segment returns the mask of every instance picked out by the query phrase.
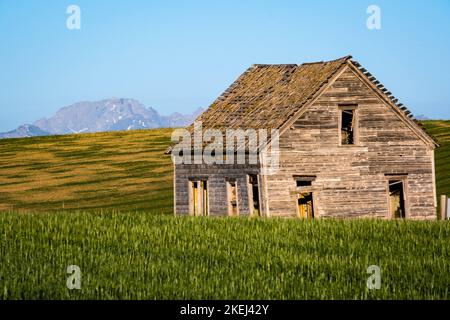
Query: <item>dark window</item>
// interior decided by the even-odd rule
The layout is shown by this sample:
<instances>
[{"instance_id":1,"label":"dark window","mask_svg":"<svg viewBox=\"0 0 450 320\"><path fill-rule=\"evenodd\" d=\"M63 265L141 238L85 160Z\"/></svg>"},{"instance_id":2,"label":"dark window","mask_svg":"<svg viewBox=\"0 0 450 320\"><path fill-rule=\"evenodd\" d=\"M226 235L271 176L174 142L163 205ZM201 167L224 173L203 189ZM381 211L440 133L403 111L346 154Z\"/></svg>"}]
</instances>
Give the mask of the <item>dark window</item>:
<instances>
[{"instance_id":1,"label":"dark window","mask_svg":"<svg viewBox=\"0 0 450 320\"><path fill-rule=\"evenodd\" d=\"M355 120L354 122L355 114L355 110L353 109L345 109L341 110L341 144L344 145L353 145L354 143L354 128Z\"/></svg>"},{"instance_id":2,"label":"dark window","mask_svg":"<svg viewBox=\"0 0 450 320\"><path fill-rule=\"evenodd\" d=\"M306 181L300 180L296 180L296 183L297 187L301 187L310 186L312 185L312 181Z\"/></svg>"},{"instance_id":3,"label":"dark window","mask_svg":"<svg viewBox=\"0 0 450 320\"><path fill-rule=\"evenodd\" d=\"M299 187L308 187L312 186L312 180L313 182L316 178L316 176L294 176L294 178L296 182L296 186Z\"/></svg>"}]
</instances>

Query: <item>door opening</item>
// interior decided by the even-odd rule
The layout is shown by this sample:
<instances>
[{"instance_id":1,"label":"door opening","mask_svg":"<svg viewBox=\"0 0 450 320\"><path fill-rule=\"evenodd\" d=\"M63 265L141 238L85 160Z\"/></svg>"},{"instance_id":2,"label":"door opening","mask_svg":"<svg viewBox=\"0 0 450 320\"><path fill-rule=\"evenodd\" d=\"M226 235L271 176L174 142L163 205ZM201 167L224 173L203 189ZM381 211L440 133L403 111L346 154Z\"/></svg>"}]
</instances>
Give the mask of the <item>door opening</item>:
<instances>
[{"instance_id":1,"label":"door opening","mask_svg":"<svg viewBox=\"0 0 450 320\"><path fill-rule=\"evenodd\" d=\"M314 219L313 193L309 192L307 193L300 193L298 196L298 213L300 218L305 219Z\"/></svg>"},{"instance_id":2,"label":"door opening","mask_svg":"<svg viewBox=\"0 0 450 320\"><path fill-rule=\"evenodd\" d=\"M208 186L207 181L201 181L202 197L201 204L202 202L202 215L207 217L209 208L208 197Z\"/></svg>"},{"instance_id":3,"label":"door opening","mask_svg":"<svg viewBox=\"0 0 450 320\"><path fill-rule=\"evenodd\" d=\"M236 216L239 214L238 211L237 188L236 181L228 181L227 183L228 203L228 214L231 216Z\"/></svg>"},{"instance_id":4,"label":"door opening","mask_svg":"<svg viewBox=\"0 0 450 320\"><path fill-rule=\"evenodd\" d=\"M199 214L199 196L198 194L199 184L197 181L193 181L192 183L192 187L193 205L193 214L194 216L198 216Z\"/></svg>"},{"instance_id":5,"label":"door opening","mask_svg":"<svg viewBox=\"0 0 450 320\"><path fill-rule=\"evenodd\" d=\"M251 215L261 216L260 215L260 207L259 190L258 179L258 175L254 175L252 174L248 176L249 186L248 190L249 192L249 206Z\"/></svg>"},{"instance_id":6,"label":"door opening","mask_svg":"<svg viewBox=\"0 0 450 320\"><path fill-rule=\"evenodd\" d=\"M406 218L405 207L404 186L402 180L389 180L389 194L390 212L392 218Z\"/></svg>"},{"instance_id":7,"label":"door opening","mask_svg":"<svg viewBox=\"0 0 450 320\"><path fill-rule=\"evenodd\" d=\"M209 208L208 197L208 186L207 181L200 180L202 181L191 181L192 195L192 214L195 216L207 216Z\"/></svg>"}]
</instances>

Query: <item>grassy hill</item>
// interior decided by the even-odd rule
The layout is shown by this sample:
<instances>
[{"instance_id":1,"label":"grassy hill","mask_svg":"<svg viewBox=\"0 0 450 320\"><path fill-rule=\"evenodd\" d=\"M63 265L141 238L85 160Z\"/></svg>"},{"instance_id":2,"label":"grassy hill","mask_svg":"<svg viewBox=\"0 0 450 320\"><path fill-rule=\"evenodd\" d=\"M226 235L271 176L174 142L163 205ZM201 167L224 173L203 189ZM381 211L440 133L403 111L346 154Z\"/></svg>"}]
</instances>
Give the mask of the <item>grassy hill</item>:
<instances>
[{"instance_id":1,"label":"grassy hill","mask_svg":"<svg viewBox=\"0 0 450 320\"><path fill-rule=\"evenodd\" d=\"M170 156L163 154L170 142L171 128L157 130L117 132L0 140L0 210L38 211L85 210L135 210L159 213L172 213L172 164ZM436 152L437 194L450 194L450 121L423 121L424 125L438 140L441 146Z\"/></svg>"},{"instance_id":2,"label":"grassy hill","mask_svg":"<svg viewBox=\"0 0 450 320\"><path fill-rule=\"evenodd\" d=\"M155 130L116 132L0 140L0 210L31 210L35 211L111 209L118 210L136 210L160 213L172 213L172 163L169 155L163 154L170 142L171 129Z\"/></svg>"},{"instance_id":3,"label":"grassy hill","mask_svg":"<svg viewBox=\"0 0 450 320\"><path fill-rule=\"evenodd\" d=\"M435 152L436 185L438 198L438 206L440 202L439 199L440 195L445 194L450 196L450 119L445 121L423 121L424 126L430 134L434 136L438 142L440 146Z\"/></svg>"}]
</instances>

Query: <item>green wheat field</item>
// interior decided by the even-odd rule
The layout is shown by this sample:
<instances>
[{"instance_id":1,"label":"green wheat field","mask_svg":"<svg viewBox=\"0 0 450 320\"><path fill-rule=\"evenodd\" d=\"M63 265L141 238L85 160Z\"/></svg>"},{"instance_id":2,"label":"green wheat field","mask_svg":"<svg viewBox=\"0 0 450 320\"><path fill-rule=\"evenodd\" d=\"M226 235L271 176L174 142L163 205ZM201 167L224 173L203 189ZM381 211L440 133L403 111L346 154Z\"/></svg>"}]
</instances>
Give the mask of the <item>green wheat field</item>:
<instances>
[{"instance_id":1,"label":"green wheat field","mask_svg":"<svg viewBox=\"0 0 450 320\"><path fill-rule=\"evenodd\" d=\"M170 157L163 152L170 143L170 129L121 132L0 140L0 299L450 299L450 224L444 221L428 222L364 220L327 220L305 221L293 219L205 218L173 217L172 197L172 166ZM425 121L424 125L442 146L436 152L437 194L450 194L450 121ZM78 265L81 270L81 289L69 290L66 286L68 265ZM381 288L372 290L367 289L367 269L371 264L381 267Z\"/></svg>"}]
</instances>

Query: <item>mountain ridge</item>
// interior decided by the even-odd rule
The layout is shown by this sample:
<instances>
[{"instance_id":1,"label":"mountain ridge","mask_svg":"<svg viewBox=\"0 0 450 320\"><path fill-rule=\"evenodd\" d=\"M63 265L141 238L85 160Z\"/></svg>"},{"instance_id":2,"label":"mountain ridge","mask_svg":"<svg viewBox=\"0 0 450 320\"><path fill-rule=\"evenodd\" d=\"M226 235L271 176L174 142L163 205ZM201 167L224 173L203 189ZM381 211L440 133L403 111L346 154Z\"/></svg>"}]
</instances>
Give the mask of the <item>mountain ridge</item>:
<instances>
[{"instance_id":1,"label":"mountain ridge","mask_svg":"<svg viewBox=\"0 0 450 320\"><path fill-rule=\"evenodd\" d=\"M161 115L151 107L147 107L137 100L128 98L111 98L95 101L82 101L60 108L54 115L49 118L44 117L30 124L25 124L20 126L16 129L8 132L0 133L0 138L12 138L53 135L85 133L130 130L175 127L184 127L190 125L204 110L199 108L191 114L183 114L175 112L167 116Z\"/></svg>"}]
</instances>

